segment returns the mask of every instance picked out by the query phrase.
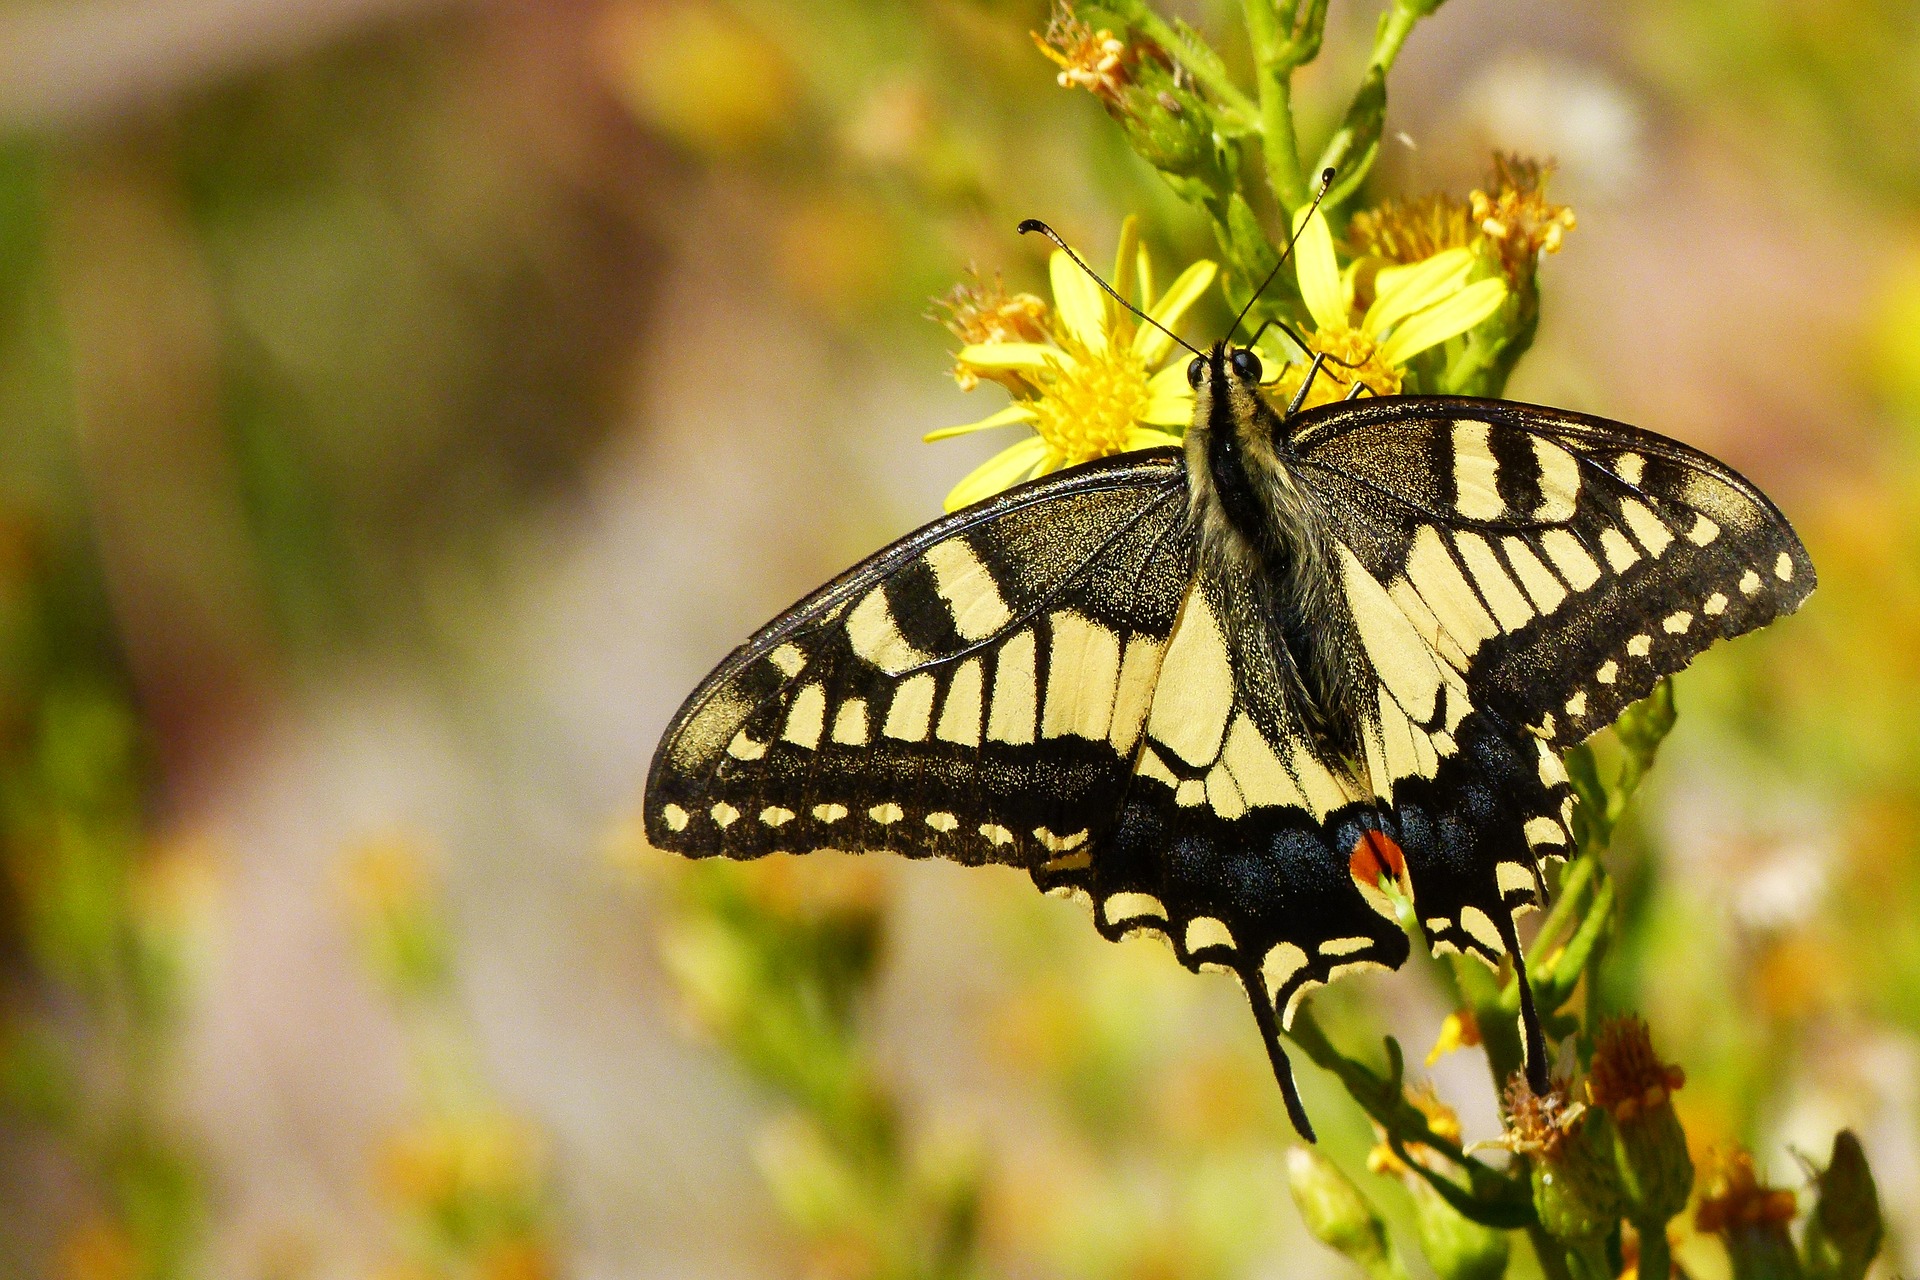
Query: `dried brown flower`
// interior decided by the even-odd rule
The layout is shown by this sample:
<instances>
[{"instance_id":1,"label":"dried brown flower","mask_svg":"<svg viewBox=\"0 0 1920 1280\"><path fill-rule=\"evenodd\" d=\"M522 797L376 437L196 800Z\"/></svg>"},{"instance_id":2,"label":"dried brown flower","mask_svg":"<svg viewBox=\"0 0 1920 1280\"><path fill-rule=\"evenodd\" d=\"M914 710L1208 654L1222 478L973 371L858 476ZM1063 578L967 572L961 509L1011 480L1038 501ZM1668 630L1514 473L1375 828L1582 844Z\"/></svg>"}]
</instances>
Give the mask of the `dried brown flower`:
<instances>
[{"instance_id":1,"label":"dried brown flower","mask_svg":"<svg viewBox=\"0 0 1920 1280\"><path fill-rule=\"evenodd\" d=\"M1132 70L1138 52L1107 28L1095 30L1077 16L1071 4L1063 1L1056 5L1045 34L1035 33L1033 37L1041 52L1060 68L1056 81L1064 88L1085 88L1110 107L1120 107L1123 90L1132 82Z\"/></svg>"},{"instance_id":2,"label":"dried brown flower","mask_svg":"<svg viewBox=\"0 0 1920 1280\"><path fill-rule=\"evenodd\" d=\"M1050 340L1048 303L1028 292L1008 294L998 273L989 285L974 272L969 280L956 285L945 297L934 299L934 305L946 314L931 314L967 346L997 343L1046 343ZM983 371L957 363L952 374L962 390L972 390L979 382ZM1018 391L1025 386L1016 373L985 371L985 375Z\"/></svg>"},{"instance_id":3,"label":"dried brown flower","mask_svg":"<svg viewBox=\"0 0 1920 1280\"><path fill-rule=\"evenodd\" d=\"M1565 1083L1556 1078L1545 1094L1535 1094L1522 1074L1517 1073L1509 1080L1504 1096L1508 1121L1507 1131L1495 1144L1521 1154L1553 1158L1579 1130L1588 1108L1573 1099Z\"/></svg>"},{"instance_id":4,"label":"dried brown flower","mask_svg":"<svg viewBox=\"0 0 1920 1280\"><path fill-rule=\"evenodd\" d=\"M1791 1222L1797 1212L1797 1198L1792 1190L1768 1187L1757 1178L1751 1153L1737 1148L1720 1156L1695 1214L1695 1227L1702 1232L1725 1233L1742 1227L1781 1226Z\"/></svg>"},{"instance_id":5,"label":"dried brown flower","mask_svg":"<svg viewBox=\"0 0 1920 1280\"><path fill-rule=\"evenodd\" d=\"M1566 232L1575 228L1576 218L1570 207L1554 204L1546 198L1546 184L1553 171L1553 164L1496 152L1488 185L1492 192L1477 189L1469 195L1470 216L1478 229L1498 250L1504 272L1514 281L1530 279L1540 254L1558 252Z\"/></svg>"},{"instance_id":6,"label":"dried brown flower","mask_svg":"<svg viewBox=\"0 0 1920 1280\"><path fill-rule=\"evenodd\" d=\"M1606 1109L1617 1122L1624 1123L1663 1104L1685 1083L1685 1072L1676 1065L1662 1063L1654 1051L1646 1022L1635 1015L1609 1019L1599 1029L1587 1087L1590 1103Z\"/></svg>"}]
</instances>

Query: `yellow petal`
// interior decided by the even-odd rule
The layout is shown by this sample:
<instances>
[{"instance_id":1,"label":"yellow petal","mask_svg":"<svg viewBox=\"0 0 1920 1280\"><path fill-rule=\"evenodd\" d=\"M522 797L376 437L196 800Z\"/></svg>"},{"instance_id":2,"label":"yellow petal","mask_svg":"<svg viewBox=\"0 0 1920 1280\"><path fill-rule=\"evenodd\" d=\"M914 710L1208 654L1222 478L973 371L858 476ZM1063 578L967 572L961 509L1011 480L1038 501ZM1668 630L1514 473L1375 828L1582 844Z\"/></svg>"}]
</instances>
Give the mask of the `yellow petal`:
<instances>
[{"instance_id":1,"label":"yellow petal","mask_svg":"<svg viewBox=\"0 0 1920 1280\"><path fill-rule=\"evenodd\" d=\"M1295 220L1299 233L1293 250L1301 295L1318 327L1329 329L1349 326L1351 303L1335 255L1331 234L1323 215L1314 210Z\"/></svg>"},{"instance_id":2,"label":"yellow petal","mask_svg":"<svg viewBox=\"0 0 1920 1280\"><path fill-rule=\"evenodd\" d=\"M1139 220L1137 215L1129 214L1121 224L1115 267L1109 282L1122 297L1133 297L1138 283L1135 272L1142 248L1139 233Z\"/></svg>"},{"instance_id":3,"label":"yellow petal","mask_svg":"<svg viewBox=\"0 0 1920 1280\"><path fill-rule=\"evenodd\" d=\"M923 441L929 443L992 428L1034 421L1038 416L1029 405L1016 401L990 416L972 423L937 429L923 435Z\"/></svg>"},{"instance_id":4,"label":"yellow petal","mask_svg":"<svg viewBox=\"0 0 1920 1280\"><path fill-rule=\"evenodd\" d=\"M1154 277L1150 257L1143 243L1138 249L1137 256L1136 279L1139 292L1138 297L1144 306L1146 301L1154 297Z\"/></svg>"},{"instance_id":5,"label":"yellow petal","mask_svg":"<svg viewBox=\"0 0 1920 1280\"><path fill-rule=\"evenodd\" d=\"M1379 349L1379 356L1391 365L1398 366L1431 347L1468 331L1496 312L1505 300L1507 288L1502 280L1490 278L1476 282L1457 292L1440 304L1414 316L1399 326Z\"/></svg>"},{"instance_id":6,"label":"yellow petal","mask_svg":"<svg viewBox=\"0 0 1920 1280\"><path fill-rule=\"evenodd\" d=\"M977 369L988 370L1002 369L1036 371L1044 371L1056 366L1069 366L1075 363L1069 354L1043 344L994 342L964 346L956 357L957 361Z\"/></svg>"},{"instance_id":7,"label":"yellow petal","mask_svg":"<svg viewBox=\"0 0 1920 1280\"><path fill-rule=\"evenodd\" d=\"M963 478L945 498L945 510L954 511L991 496L1028 477L1047 457L1047 446L1037 435L1016 443L987 461Z\"/></svg>"},{"instance_id":8,"label":"yellow petal","mask_svg":"<svg viewBox=\"0 0 1920 1280\"><path fill-rule=\"evenodd\" d=\"M1178 426L1184 428L1191 424L1194 411L1194 398L1190 395L1180 397L1167 396L1151 398L1147 404L1138 414L1138 421L1164 427Z\"/></svg>"},{"instance_id":9,"label":"yellow petal","mask_svg":"<svg viewBox=\"0 0 1920 1280\"><path fill-rule=\"evenodd\" d=\"M1407 316L1439 303L1463 286L1473 264L1473 255L1465 249L1451 249L1414 264L1384 268L1375 276L1375 300L1362 322L1362 330L1377 338Z\"/></svg>"},{"instance_id":10,"label":"yellow petal","mask_svg":"<svg viewBox=\"0 0 1920 1280\"><path fill-rule=\"evenodd\" d=\"M1151 318L1168 329L1173 329L1186 312L1210 287L1217 274L1217 265L1208 259L1193 264L1171 283L1165 295L1156 300L1148 312ZM1165 359L1174 347L1174 340L1165 332L1143 324L1134 338L1133 347L1150 368Z\"/></svg>"},{"instance_id":11,"label":"yellow petal","mask_svg":"<svg viewBox=\"0 0 1920 1280\"><path fill-rule=\"evenodd\" d=\"M1191 398L1192 389L1187 377L1187 362L1182 361L1159 370L1149 378L1147 385L1150 398L1157 399L1175 396Z\"/></svg>"},{"instance_id":12,"label":"yellow petal","mask_svg":"<svg viewBox=\"0 0 1920 1280\"><path fill-rule=\"evenodd\" d=\"M1144 427L1128 428L1125 438L1124 450L1128 451L1180 445L1180 439L1168 433Z\"/></svg>"},{"instance_id":13,"label":"yellow petal","mask_svg":"<svg viewBox=\"0 0 1920 1280\"><path fill-rule=\"evenodd\" d=\"M1050 262L1051 279L1057 314L1071 335L1091 351L1103 352L1107 347L1105 298L1097 285L1063 252L1056 250Z\"/></svg>"}]
</instances>

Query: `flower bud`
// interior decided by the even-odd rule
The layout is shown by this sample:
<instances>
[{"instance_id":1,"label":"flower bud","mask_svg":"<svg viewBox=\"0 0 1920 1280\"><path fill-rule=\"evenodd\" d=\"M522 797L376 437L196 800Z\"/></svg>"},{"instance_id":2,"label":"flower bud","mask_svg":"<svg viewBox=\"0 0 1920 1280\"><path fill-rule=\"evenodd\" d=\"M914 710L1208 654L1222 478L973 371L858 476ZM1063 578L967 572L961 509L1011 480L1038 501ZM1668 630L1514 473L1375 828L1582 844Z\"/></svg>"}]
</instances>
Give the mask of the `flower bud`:
<instances>
[{"instance_id":1,"label":"flower bud","mask_svg":"<svg viewBox=\"0 0 1920 1280\"><path fill-rule=\"evenodd\" d=\"M1875 1182L1857 1137L1845 1129L1835 1136L1829 1163L1816 1177L1817 1201L1804 1233L1803 1248L1808 1273L1822 1280L1859 1280L1879 1251L1884 1229Z\"/></svg>"},{"instance_id":2,"label":"flower bud","mask_svg":"<svg viewBox=\"0 0 1920 1280\"><path fill-rule=\"evenodd\" d=\"M1798 1210L1793 1191L1769 1187L1758 1180L1750 1153L1737 1149L1720 1158L1695 1213L1696 1229L1719 1235L1729 1255L1735 1280L1799 1280L1803 1273L1788 1229Z\"/></svg>"},{"instance_id":3,"label":"flower bud","mask_svg":"<svg viewBox=\"0 0 1920 1280\"><path fill-rule=\"evenodd\" d=\"M1607 1020L1599 1030L1587 1088L1592 1105L1605 1111L1612 1120L1614 1157L1626 1207L1626 1216L1640 1225L1661 1225L1684 1210L1692 1187L1694 1172L1684 1133L1671 1101L1671 1094L1684 1084L1684 1073L1676 1066L1662 1063L1653 1050L1647 1025L1637 1015Z\"/></svg>"},{"instance_id":4,"label":"flower bud","mask_svg":"<svg viewBox=\"0 0 1920 1280\"><path fill-rule=\"evenodd\" d=\"M1410 1182L1421 1249L1439 1280L1497 1280L1506 1274L1509 1252L1507 1232L1471 1221L1459 1213L1425 1179L1416 1177Z\"/></svg>"},{"instance_id":5,"label":"flower bud","mask_svg":"<svg viewBox=\"0 0 1920 1280\"><path fill-rule=\"evenodd\" d=\"M1535 1095L1523 1077L1516 1072L1507 1089L1508 1131L1501 1144L1530 1158L1534 1205L1543 1228L1558 1240L1571 1243L1595 1243L1616 1225L1624 1212L1624 1202L1614 1162L1612 1124L1605 1111L1573 1102L1564 1083L1556 1078L1546 1095Z\"/></svg>"},{"instance_id":6,"label":"flower bud","mask_svg":"<svg viewBox=\"0 0 1920 1280\"><path fill-rule=\"evenodd\" d=\"M1400 1276L1402 1272L1392 1251L1383 1219L1355 1184L1329 1160L1308 1148L1295 1146L1288 1154L1288 1175L1292 1195L1308 1230L1318 1239L1357 1264L1373 1277Z\"/></svg>"},{"instance_id":7,"label":"flower bud","mask_svg":"<svg viewBox=\"0 0 1920 1280\"><path fill-rule=\"evenodd\" d=\"M1219 193L1238 188L1234 153L1221 144L1219 122L1182 67L1159 44L1127 29L1123 20L1094 9L1095 21L1084 20L1070 3L1058 3L1046 32L1034 36L1040 51L1060 68L1056 81L1063 87L1084 89L1093 94L1124 129L1134 150L1164 175L1182 198L1207 204ZM1099 18L1111 18L1112 26L1099 25Z\"/></svg>"}]
</instances>

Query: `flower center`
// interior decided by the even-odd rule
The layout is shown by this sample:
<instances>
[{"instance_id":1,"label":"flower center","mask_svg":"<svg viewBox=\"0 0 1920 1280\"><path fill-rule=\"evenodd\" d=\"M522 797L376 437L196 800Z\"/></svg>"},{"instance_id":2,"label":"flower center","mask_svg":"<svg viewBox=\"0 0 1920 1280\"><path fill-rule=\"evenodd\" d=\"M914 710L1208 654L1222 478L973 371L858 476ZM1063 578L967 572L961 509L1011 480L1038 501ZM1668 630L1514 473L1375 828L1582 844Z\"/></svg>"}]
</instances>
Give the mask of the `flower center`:
<instances>
[{"instance_id":1,"label":"flower center","mask_svg":"<svg viewBox=\"0 0 1920 1280\"><path fill-rule=\"evenodd\" d=\"M1150 402L1144 360L1129 350L1112 348L1098 354L1077 346L1072 349L1073 363L1059 363L1034 406L1036 430L1051 451L1062 458L1064 467L1125 451L1127 436Z\"/></svg>"},{"instance_id":2,"label":"flower center","mask_svg":"<svg viewBox=\"0 0 1920 1280\"><path fill-rule=\"evenodd\" d=\"M1316 378L1302 408L1309 408L1337 401L1347 396L1354 378L1365 383L1375 395L1397 395L1402 387L1402 373L1379 356L1379 343L1357 327L1317 328L1309 340L1313 349L1358 368L1346 368L1329 361ZM1298 390L1307 368L1306 362L1288 365L1279 380L1273 398L1282 404L1288 403Z\"/></svg>"}]
</instances>

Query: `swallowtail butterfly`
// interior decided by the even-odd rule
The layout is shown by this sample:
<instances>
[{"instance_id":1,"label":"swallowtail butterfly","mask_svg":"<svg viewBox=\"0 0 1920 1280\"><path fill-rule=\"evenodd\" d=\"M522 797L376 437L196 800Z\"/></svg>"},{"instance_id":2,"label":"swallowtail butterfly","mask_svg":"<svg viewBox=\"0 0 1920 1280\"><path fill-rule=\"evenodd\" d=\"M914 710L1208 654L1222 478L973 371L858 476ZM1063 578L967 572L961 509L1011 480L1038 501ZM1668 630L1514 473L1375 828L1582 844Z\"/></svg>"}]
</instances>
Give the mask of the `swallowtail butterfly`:
<instances>
[{"instance_id":1,"label":"swallowtail butterfly","mask_svg":"<svg viewBox=\"0 0 1920 1280\"><path fill-rule=\"evenodd\" d=\"M645 798L645 834L655 846L695 857L871 849L1023 868L1044 892L1088 897L1102 936L1161 933L1187 968L1225 968L1244 985L1296 1127L1312 1136L1278 1037L1309 990L1358 970L1399 967L1410 949L1386 885L1410 898L1432 948L1515 962L1529 1071L1543 1088L1545 1053L1513 921L1542 894L1541 861L1570 853L1573 792L1560 757L1710 645L1793 612L1814 587L1814 568L1790 525L1762 493L1723 464L1682 444L1617 422L1500 400L1414 396L1352 400L1287 415L1261 398L1257 356L1221 342L1193 362L1196 408L1184 445L1111 457L1035 480L920 529L802 600L728 657L683 706L657 749Z\"/></svg>"}]
</instances>

